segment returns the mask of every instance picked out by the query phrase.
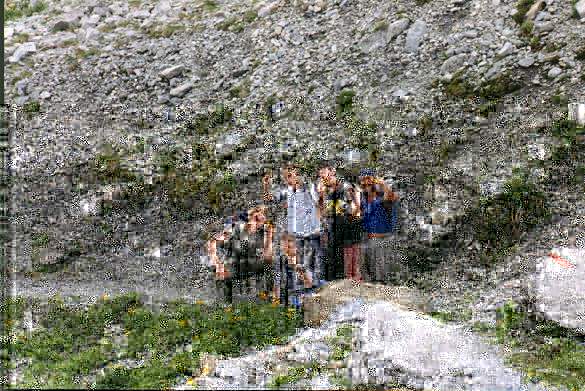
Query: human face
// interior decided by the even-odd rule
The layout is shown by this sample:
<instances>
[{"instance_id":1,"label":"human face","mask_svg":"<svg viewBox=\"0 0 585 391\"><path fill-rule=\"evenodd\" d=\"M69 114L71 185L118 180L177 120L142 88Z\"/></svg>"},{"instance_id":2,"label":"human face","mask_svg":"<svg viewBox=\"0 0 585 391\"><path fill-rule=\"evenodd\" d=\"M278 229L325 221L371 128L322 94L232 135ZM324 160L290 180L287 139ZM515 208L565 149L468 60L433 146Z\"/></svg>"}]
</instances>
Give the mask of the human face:
<instances>
[{"instance_id":1,"label":"human face","mask_svg":"<svg viewBox=\"0 0 585 391\"><path fill-rule=\"evenodd\" d=\"M374 184L374 177L370 176L365 176L360 178L360 184L365 187L366 186L370 186Z\"/></svg>"},{"instance_id":2,"label":"human face","mask_svg":"<svg viewBox=\"0 0 585 391\"><path fill-rule=\"evenodd\" d=\"M286 169L284 173L285 180L286 182L289 186L293 186L298 184L299 180L298 172L296 170L292 169Z\"/></svg>"},{"instance_id":3,"label":"human face","mask_svg":"<svg viewBox=\"0 0 585 391\"><path fill-rule=\"evenodd\" d=\"M319 171L319 175L323 181L326 186L330 186L334 183L335 179L335 170L330 167L324 167Z\"/></svg>"}]
</instances>

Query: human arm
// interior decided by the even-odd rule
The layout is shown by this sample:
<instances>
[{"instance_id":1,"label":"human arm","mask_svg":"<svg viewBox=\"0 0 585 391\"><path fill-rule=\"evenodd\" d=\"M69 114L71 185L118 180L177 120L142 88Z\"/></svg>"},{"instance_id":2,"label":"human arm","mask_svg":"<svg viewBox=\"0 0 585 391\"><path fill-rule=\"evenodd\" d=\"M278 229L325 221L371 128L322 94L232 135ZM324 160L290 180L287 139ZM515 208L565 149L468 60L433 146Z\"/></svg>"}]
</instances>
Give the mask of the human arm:
<instances>
[{"instance_id":1,"label":"human arm","mask_svg":"<svg viewBox=\"0 0 585 391\"><path fill-rule=\"evenodd\" d=\"M262 180L264 197L264 201L272 201L274 198L273 194L270 192L270 188L272 183L272 178L270 174L266 174L263 178Z\"/></svg>"},{"instance_id":2,"label":"human arm","mask_svg":"<svg viewBox=\"0 0 585 391\"><path fill-rule=\"evenodd\" d=\"M264 239L264 250L263 252L265 261L270 262L273 260L273 238L274 228L272 224L267 222L266 227Z\"/></svg>"},{"instance_id":3,"label":"human arm","mask_svg":"<svg viewBox=\"0 0 585 391\"><path fill-rule=\"evenodd\" d=\"M229 277L229 271L225 270L225 266L217 254L217 241L226 241L229 235L227 232L222 232L215 235L208 241L207 246L209 256L212 266L214 266L216 271L216 277L219 279L224 279Z\"/></svg>"}]
</instances>

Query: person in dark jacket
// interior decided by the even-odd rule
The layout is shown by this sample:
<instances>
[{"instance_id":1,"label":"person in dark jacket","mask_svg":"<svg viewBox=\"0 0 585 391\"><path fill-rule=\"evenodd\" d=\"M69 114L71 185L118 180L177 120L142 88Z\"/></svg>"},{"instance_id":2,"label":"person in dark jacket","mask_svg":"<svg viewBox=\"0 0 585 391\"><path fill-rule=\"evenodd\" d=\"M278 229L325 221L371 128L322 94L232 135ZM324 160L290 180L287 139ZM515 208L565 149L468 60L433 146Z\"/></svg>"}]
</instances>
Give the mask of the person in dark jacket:
<instances>
[{"instance_id":1,"label":"person in dark jacket","mask_svg":"<svg viewBox=\"0 0 585 391\"><path fill-rule=\"evenodd\" d=\"M248 221L237 221L231 226L224 228L223 232L214 235L208 243L208 253L212 266L214 266L218 289L224 293L227 300L231 303L233 299L233 286L235 282L241 285L244 281L249 285L253 279L255 289L259 292L271 292L273 279L272 273L273 253L273 227L266 219L265 207L260 206L248 210ZM222 260L218 255L218 246L225 255Z\"/></svg>"}]
</instances>

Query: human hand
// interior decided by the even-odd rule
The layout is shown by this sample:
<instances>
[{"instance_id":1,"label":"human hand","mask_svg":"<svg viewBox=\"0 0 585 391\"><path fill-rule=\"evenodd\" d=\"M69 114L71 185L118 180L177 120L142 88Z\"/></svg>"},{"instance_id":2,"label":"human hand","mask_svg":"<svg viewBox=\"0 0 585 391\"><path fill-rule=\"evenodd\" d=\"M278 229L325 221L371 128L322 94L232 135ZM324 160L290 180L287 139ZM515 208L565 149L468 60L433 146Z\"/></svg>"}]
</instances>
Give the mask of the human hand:
<instances>
[{"instance_id":1,"label":"human hand","mask_svg":"<svg viewBox=\"0 0 585 391\"><path fill-rule=\"evenodd\" d=\"M272 175L270 174L265 174L263 177L262 182L265 187L266 187L270 186L272 179Z\"/></svg>"},{"instance_id":2,"label":"human hand","mask_svg":"<svg viewBox=\"0 0 585 391\"><path fill-rule=\"evenodd\" d=\"M232 275L226 270L216 270L216 274L215 275L217 280L223 280L227 279Z\"/></svg>"}]
</instances>

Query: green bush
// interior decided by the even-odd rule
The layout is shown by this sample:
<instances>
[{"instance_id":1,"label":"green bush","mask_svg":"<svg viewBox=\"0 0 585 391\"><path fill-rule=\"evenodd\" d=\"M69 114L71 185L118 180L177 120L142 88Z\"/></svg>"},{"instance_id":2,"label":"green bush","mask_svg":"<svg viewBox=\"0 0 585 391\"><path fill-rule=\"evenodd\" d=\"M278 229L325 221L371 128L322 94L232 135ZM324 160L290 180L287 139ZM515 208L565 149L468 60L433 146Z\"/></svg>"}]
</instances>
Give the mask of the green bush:
<instances>
[{"instance_id":1,"label":"green bush","mask_svg":"<svg viewBox=\"0 0 585 391\"><path fill-rule=\"evenodd\" d=\"M516 5L516 8L518 12L513 16L513 18L520 26L523 22L526 14L532 5L534 4L535 0L519 0Z\"/></svg>"},{"instance_id":2,"label":"green bush","mask_svg":"<svg viewBox=\"0 0 585 391\"><path fill-rule=\"evenodd\" d=\"M17 19L25 16L27 17L40 12L44 11L47 7L46 3L41 1L37 2L34 6L31 6L29 0L13 1L8 0L4 6L4 22Z\"/></svg>"},{"instance_id":3,"label":"green bush","mask_svg":"<svg viewBox=\"0 0 585 391\"><path fill-rule=\"evenodd\" d=\"M448 97L463 98L473 96L474 92L474 86L466 80L463 79L462 71L456 73L453 77L450 82L443 86L443 91Z\"/></svg>"},{"instance_id":4,"label":"green bush","mask_svg":"<svg viewBox=\"0 0 585 391\"><path fill-rule=\"evenodd\" d=\"M585 61L585 46L581 46L575 53L575 58L576 60Z\"/></svg>"},{"instance_id":5,"label":"green bush","mask_svg":"<svg viewBox=\"0 0 585 391\"><path fill-rule=\"evenodd\" d=\"M336 105L337 109L336 112L338 115L340 117L347 113L353 113L353 109L354 99L356 95L355 91L349 90L343 90L336 98Z\"/></svg>"},{"instance_id":6,"label":"green bush","mask_svg":"<svg viewBox=\"0 0 585 391\"><path fill-rule=\"evenodd\" d=\"M96 378L96 388L169 388L176 380L178 376L193 375L199 370L199 356L201 352L212 352L229 356L237 355L248 346L264 347L269 344L282 343L286 337L295 333L302 324L302 317L297 311L267 304L242 303L226 307L184 302L174 302L156 311L146 308L137 293L110 298L104 297L86 310L76 310L66 306L57 298L50 301L41 320L41 327L26 338L19 340L11 347L17 356L33 358L33 364L25 368L23 383L17 386L63 388L83 388L83 384L77 382L78 376L82 377L112 361L127 358L137 358L149 350L153 357L139 368L130 369L116 365L106 368L105 373ZM127 342L124 346L114 346L105 333L105 327L118 323L126 334ZM186 344L191 344L192 352L174 353ZM17 313L24 303L20 301L12 303Z\"/></svg>"},{"instance_id":7,"label":"green bush","mask_svg":"<svg viewBox=\"0 0 585 391\"><path fill-rule=\"evenodd\" d=\"M530 36L532 32L534 27L534 23L531 21L524 21L521 25L520 30L522 35L528 37Z\"/></svg>"},{"instance_id":8,"label":"green bush","mask_svg":"<svg viewBox=\"0 0 585 391\"><path fill-rule=\"evenodd\" d=\"M516 91L522 88L522 84L512 79L512 77L508 74L503 74L491 80L486 82L480 87L480 96L486 99L496 99L504 97L506 95Z\"/></svg>"},{"instance_id":9,"label":"green bush","mask_svg":"<svg viewBox=\"0 0 585 391\"><path fill-rule=\"evenodd\" d=\"M505 184L503 193L491 198L481 200L477 208L471 214L476 239L486 247L487 251L486 255L491 254L495 262L499 256L507 254L507 250L516 244L523 232L530 230L547 220L550 216L545 195L532 183L527 181L526 174L517 174Z\"/></svg>"}]
</instances>

